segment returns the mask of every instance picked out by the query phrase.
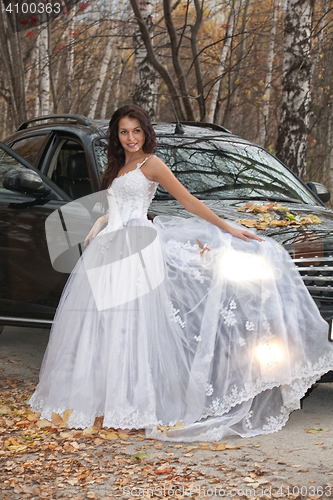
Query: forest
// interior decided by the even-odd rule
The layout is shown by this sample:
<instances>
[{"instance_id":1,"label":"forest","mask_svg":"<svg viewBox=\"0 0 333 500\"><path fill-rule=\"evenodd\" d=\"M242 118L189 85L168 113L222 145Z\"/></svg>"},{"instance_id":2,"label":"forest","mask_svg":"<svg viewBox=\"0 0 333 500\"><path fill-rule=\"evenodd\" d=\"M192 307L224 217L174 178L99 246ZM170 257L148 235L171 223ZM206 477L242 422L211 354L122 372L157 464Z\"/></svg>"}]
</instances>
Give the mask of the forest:
<instances>
[{"instance_id":1,"label":"forest","mask_svg":"<svg viewBox=\"0 0 333 500\"><path fill-rule=\"evenodd\" d=\"M13 2L2 0L0 12L0 139L6 138L23 121L36 116L60 113L81 114L91 119L109 119L115 109L128 102L135 102L147 110L154 121L175 121L174 110L180 120L216 123L241 136L267 148L305 181L311 180L323 183L333 192L333 61L332 0L130 0L65 1L47 0L43 5L50 4L49 12L38 12L38 2L26 0L24 12L20 1L15 13Z\"/></svg>"}]
</instances>

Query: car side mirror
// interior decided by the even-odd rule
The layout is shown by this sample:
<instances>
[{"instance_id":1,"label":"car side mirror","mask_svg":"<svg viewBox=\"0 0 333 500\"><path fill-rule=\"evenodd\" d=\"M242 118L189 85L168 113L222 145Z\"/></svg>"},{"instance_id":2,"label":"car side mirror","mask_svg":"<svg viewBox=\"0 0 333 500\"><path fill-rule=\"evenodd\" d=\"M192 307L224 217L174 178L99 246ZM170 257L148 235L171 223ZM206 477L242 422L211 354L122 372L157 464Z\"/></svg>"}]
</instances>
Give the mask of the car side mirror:
<instances>
[{"instance_id":1,"label":"car side mirror","mask_svg":"<svg viewBox=\"0 0 333 500\"><path fill-rule=\"evenodd\" d=\"M45 198L52 191L47 187L45 186L41 177L35 171L27 169L20 168L8 171L5 175L3 181L3 187L9 190L18 192L38 198Z\"/></svg>"},{"instance_id":2,"label":"car side mirror","mask_svg":"<svg viewBox=\"0 0 333 500\"><path fill-rule=\"evenodd\" d=\"M330 192L328 188L324 185L320 183L314 182L308 182L307 185L313 193L315 193L320 200L325 203L329 201L331 196L330 197Z\"/></svg>"}]
</instances>

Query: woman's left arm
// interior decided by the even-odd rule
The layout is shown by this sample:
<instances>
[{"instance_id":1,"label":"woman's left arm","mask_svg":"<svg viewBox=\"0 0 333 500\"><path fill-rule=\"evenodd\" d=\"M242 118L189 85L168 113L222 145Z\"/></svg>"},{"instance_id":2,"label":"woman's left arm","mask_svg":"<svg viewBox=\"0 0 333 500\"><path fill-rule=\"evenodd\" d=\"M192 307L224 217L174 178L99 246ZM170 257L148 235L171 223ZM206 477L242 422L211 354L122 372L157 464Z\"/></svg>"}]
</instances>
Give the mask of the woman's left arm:
<instances>
[{"instance_id":1,"label":"woman's left arm","mask_svg":"<svg viewBox=\"0 0 333 500\"><path fill-rule=\"evenodd\" d=\"M162 187L182 204L186 210L194 214L224 230L234 236L249 242L249 238L259 241L263 241L260 237L245 229L241 229L235 228L223 220L198 199L191 194L186 189L174 175L164 162L155 156L150 158L141 169L148 179L158 182Z\"/></svg>"}]
</instances>

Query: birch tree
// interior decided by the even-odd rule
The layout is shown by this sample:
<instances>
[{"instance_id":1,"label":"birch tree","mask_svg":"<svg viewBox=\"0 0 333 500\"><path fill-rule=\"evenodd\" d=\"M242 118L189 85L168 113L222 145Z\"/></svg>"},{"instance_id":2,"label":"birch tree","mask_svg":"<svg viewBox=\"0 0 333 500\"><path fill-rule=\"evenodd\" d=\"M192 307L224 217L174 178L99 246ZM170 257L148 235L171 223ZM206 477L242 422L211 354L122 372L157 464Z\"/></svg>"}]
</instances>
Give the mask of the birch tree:
<instances>
[{"instance_id":1,"label":"birch tree","mask_svg":"<svg viewBox=\"0 0 333 500\"><path fill-rule=\"evenodd\" d=\"M285 22L284 39L282 109L279 124L276 151L278 158L282 161L299 176L304 179L306 172L307 139L311 99L311 71L312 67L311 52L311 34L313 7L313 0L288 0Z\"/></svg>"},{"instance_id":2,"label":"birch tree","mask_svg":"<svg viewBox=\"0 0 333 500\"><path fill-rule=\"evenodd\" d=\"M263 101L263 108L262 115L260 120L259 129L259 144L265 147L266 143L266 138L268 125L269 111L271 88L272 77L273 67L273 63L275 48L275 43L277 24L277 0L273 0L273 6L272 22L270 34L270 39L267 60L267 69L266 73L264 90Z\"/></svg>"},{"instance_id":3,"label":"birch tree","mask_svg":"<svg viewBox=\"0 0 333 500\"><path fill-rule=\"evenodd\" d=\"M1 42L0 46L1 56L6 72L6 78L8 85L9 94L5 96L9 99L11 107L11 112L15 126L17 126L27 119L27 115L25 89L25 83L23 62L20 37L18 32L14 32L5 17L1 4L0 6L0 38ZM15 17L15 11L10 14Z\"/></svg>"},{"instance_id":4,"label":"birch tree","mask_svg":"<svg viewBox=\"0 0 333 500\"><path fill-rule=\"evenodd\" d=\"M72 10L70 11L68 21L67 30L66 67L66 82L65 105L65 112L71 113L73 104L72 99L72 87L74 80L74 69L75 65L74 54L74 44L75 26L75 22L76 6L73 6Z\"/></svg>"},{"instance_id":5,"label":"birch tree","mask_svg":"<svg viewBox=\"0 0 333 500\"><path fill-rule=\"evenodd\" d=\"M134 62L135 84L133 95L133 101L145 109L152 119L154 119L156 112L157 78L156 73L147 56L147 52L144 41L142 37L141 31L138 25L134 32L133 38L134 46ZM139 7L143 21L146 25L149 33L151 35L153 25L152 20L152 2L149 0L139 3Z\"/></svg>"},{"instance_id":6,"label":"birch tree","mask_svg":"<svg viewBox=\"0 0 333 500\"><path fill-rule=\"evenodd\" d=\"M234 31L235 15L235 7L232 3L230 14L228 20L226 24L226 31L219 64L216 81L212 88L210 109L208 114L207 121L213 123L219 106L218 103L219 94L221 93L223 75L225 71L227 60L231 47L232 40L232 36Z\"/></svg>"},{"instance_id":7,"label":"birch tree","mask_svg":"<svg viewBox=\"0 0 333 500\"><path fill-rule=\"evenodd\" d=\"M37 42L39 61L39 93L38 93L40 101L40 114L44 116L49 114L50 106L50 71L48 49L48 30L46 24L42 24L40 32L38 36Z\"/></svg>"},{"instance_id":8,"label":"birch tree","mask_svg":"<svg viewBox=\"0 0 333 500\"><path fill-rule=\"evenodd\" d=\"M131 5L141 33L143 41L145 45L147 53L147 57L149 61L154 68L160 75L164 81L167 87L179 119L184 119L184 115L182 107L182 102L184 100L184 96L180 97L178 90L170 73L166 67L159 59L154 52L150 34L147 26L142 16L139 5L138 0L130 0ZM193 117L193 112L189 115ZM167 3L170 0L166 0ZM176 46L176 51L177 50L177 43ZM185 98L188 98L188 94Z\"/></svg>"},{"instance_id":9,"label":"birch tree","mask_svg":"<svg viewBox=\"0 0 333 500\"><path fill-rule=\"evenodd\" d=\"M329 115L328 140L328 142L330 150L328 158L328 187L331 193L331 205L332 207L333 183L333 107L332 105L330 111Z\"/></svg>"},{"instance_id":10,"label":"birch tree","mask_svg":"<svg viewBox=\"0 0 333 500\"><path fill-rule=\"evenodd\" d=\"M113 39L109 34L107 44L105 49L105 53L99 70L99 74L91 95L90 108L88 114L88 118L92 119L96 117L96 113L98 101L101 93L103 83L105 78L112 54L112 49Z\"/></svg>"}]
</instances>

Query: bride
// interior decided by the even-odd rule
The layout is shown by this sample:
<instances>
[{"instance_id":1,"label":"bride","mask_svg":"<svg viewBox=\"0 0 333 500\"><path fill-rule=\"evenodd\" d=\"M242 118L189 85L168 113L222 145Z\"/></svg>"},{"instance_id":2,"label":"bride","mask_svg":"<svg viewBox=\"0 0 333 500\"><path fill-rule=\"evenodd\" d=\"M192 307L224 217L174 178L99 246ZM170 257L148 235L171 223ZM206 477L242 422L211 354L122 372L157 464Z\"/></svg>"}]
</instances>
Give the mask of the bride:
<instances>
[{"instance_id":1,"label":"bride","mask_svg":"<svg viewBox=\"0 0 333 500\"><path fill-rule=\"evenodd\" d=\"M106 191L109 213L97 220L85 240L86 249L66 284L55 316L40 373L40 381L30 401L32 409L41 412L43 418L50 418L53 411L61 414L67 409L73 410L68 422L71 427L84 428L93 425L95 418L104 416L104 427L145 429L147 436L166 440L191 441L217 441L227 435L251 436L277 431L285 424L291 411L295 410L308 388L325 373L333 368L333 345L327 341L328 326L317 309L288 253L272 239L258 236L234 223L223 220L187 191L163 162L155 156L156 140L148 115L139 106L127 105L114 112L109 127L108 166L103 175L102 188ZM151 222L146 214L159 184L195 216L188 219L159 215Z\"/></svg>"}]
</instances>

